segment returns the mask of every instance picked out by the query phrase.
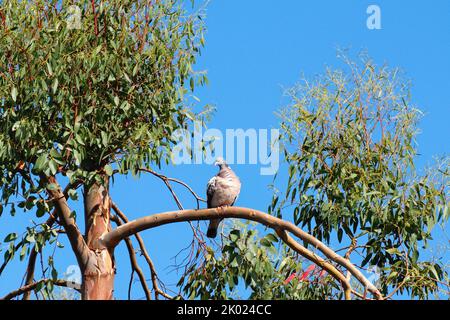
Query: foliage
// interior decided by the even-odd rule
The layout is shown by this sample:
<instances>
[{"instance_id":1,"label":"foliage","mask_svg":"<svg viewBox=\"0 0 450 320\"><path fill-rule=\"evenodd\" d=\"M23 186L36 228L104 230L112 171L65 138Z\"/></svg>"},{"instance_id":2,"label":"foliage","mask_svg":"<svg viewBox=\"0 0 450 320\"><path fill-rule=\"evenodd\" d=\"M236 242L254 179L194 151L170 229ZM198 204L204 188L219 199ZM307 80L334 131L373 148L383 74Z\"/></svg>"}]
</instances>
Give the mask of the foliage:
<instances>
[{"instance_id":1,"label":"foliage","mask_svg":"<svg viewBox=\"0 0 450 320\"><path fill-rule=\"evenodd\" d=\"M59 174L66 176L72 181L85 180L100 172L112 175L111 165L116 162L121 172L154 162L158 164L169 159L171 133L178 128L186 127L195 116L185 104L183 98L189 87L193 90L196 80L204 82L203 75L196 76L192 68L201 45L201 26L195 18L186 15L176 1L158 1L151 6L142 1L100 1L96 3L97 10L92 12L90 1L81 1L78 5L81 10L81 27L73 29L67 21L67 9L71 2L47 1L18 1L12 0L2 2L1 17L3 25L0 36L0 98L0 162L3 175L1 183L3 202L20 186L27 201L31 194L41 191L26 184L31 182L24 178L20 184L15 173L19 170L26 175L43 173L49 176Z\"/></svg>"},{"instance_id":2,"label":"foliage","mask_svg":"<svg viewBox=\"0 0 450 320\"><path fill-rule=\"evenodd\" d=\"M449 171L448 166L439 172L435 170L422 174L417 173L413 165L417 155L414 137L418 131L417 127L420 111L411 105L409 83L402 78L399 70L376 65L364 55L359 61L353 62L344 57L346 70L327 70L325 74L310 81L306 80L288 92L293 102L281 112L285 160L289 168L289 176L285 193L275 193L269 211L281 217L288 209L296 223L327 243L334 239L346 243L357 240L358 250L363 256L361 266L371 265L380 267L383 293L387 293L389 288L401 287L400 292L406 290L414 297L424 298L437 290L440 281L445 281L446 275L440 262L434 263L419 260L420 247L426 248L434 226L438 223L447 221L449 214Z\"/></svg>"},{"instance_id":3,"label":"foliage","mask_svg":"<svg viewBox=\"0 0 450 320\"><path fill-rule=\"evenodd\" d=\"M204 42L201 17L188 15L177 0L143 1L114 0L96 1L81 0L76 3L81 19L74 22L72 1L42 0L27 1L4 0L0 8L0 216L5 206L13 216L17 206L41 218L54 208L44 192L57 187L43 183L45 176L54 176L68 182L65 192L73 201L78 199L78 188L115 174L137 173L137 169L169 162L174 141L170 137L176 129L187 128L199 115L190 106L187 94L207 81L205 75L192 70ZM428 259L422 254L431 239L434 225L446 223L449 215L449 165L445 160L440 168L420 174L414 168L417 152L414 140L420 113L411 103L408 83L402 79L398 70L378 66L364 57L358 64L345 59L347 71L331 70L311 82L306 81L288 92L293 102L281 113L285 158L289 169L286 192L275 194L268 212L282 217L289 208L294 222L325 242L354 243L353 252L362 255L359 267L378 266L382 292L387 294L397 287L399 293L407 292L413 297L427 298L449 282L446 261ZM209 249L200 265L191 265L179 283L189 298L216 299L231 299L242 286L248 290L250 299L318 299L343 298L337 282L321 271L304 266L304 262L269 233L260 239L257 233L238 225L226 235L219 250ZM48 244L59 246L57 229L44 223L33 223L24 233L12 232L2 241L7 244L0 272L16 254L22 260L33 250L38 252ZM49 281L35 289L47 297L52 297L53 283ZM58 273L49 255L46 271L48 278L57 280Z\"/></svg>"},{"instance_id":4,"label":"foliage","mask_svg":"<svg viewBox=\"0 0 450 320\"><path fill-rule=\"evenodd\" d=\"M315 272L303 271L304 262L298 255L279 242L277 236L271 233L267 234L263 237L259 237L254 223L245 225L238 223L226 235L219 250L209 249L208 253L199 266L194 265L189 268L178 284L189 298L212 299L234 299L238 298L253 299L324 299L336 294L338 298L341 294L338 286L331 277L318 270ZM249 297L241 297L243 286L249 293Z\"/></svg>"},{"instance_id":5,"label":"foliage","mask_svg":"<svg viewBox=\"0 0 450 320\"><path fill-rule=\"evenodd\" d=\"M191 107L187 94L206 81L205 74L192 70L203 43L203 26L200 16L187 14L181 2L176 0L146 1L109 0L95 1L82 0L75 3L71 1L41 0L29 1L7 0L0 3L0 185L1 190L0 215L6 206L14 216L17 206L26 210L34 210L38 219L51 211L53 204L47 198L45 190L57 187L43 183L44 176L55 176L61 181L68 181L66 192L73 201L78 199L77 187L96 181L101 184L105 175L136 173L137 168L161 164L170 160L172 143L171 133L180 128L187 128L197 115ZM54 231L41 225L38 234L35 228L29 228L21 241L11 238L7 239L11 246L5 253L5 263L9 261L17 250L21 250L21 259L32 247L36 250L55 239ZM80 12L80 19L73 15Z\"/></svg>"}]
</instances>

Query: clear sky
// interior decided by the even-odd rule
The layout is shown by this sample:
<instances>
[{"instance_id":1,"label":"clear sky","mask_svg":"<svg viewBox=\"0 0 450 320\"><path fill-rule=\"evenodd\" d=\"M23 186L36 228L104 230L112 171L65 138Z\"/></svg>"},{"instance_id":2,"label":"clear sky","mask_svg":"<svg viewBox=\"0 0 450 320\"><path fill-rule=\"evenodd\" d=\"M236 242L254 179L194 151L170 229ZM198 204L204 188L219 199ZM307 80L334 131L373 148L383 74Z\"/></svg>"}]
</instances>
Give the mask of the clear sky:
<instances>
[{"instance_id":1,"label":"clear sky","mask_svg":"<svg viewBox=\"0 0 450 320\"><path fill-rule=\"evenodd\" d=\"M450 149L450 21L450 0L423 1L399 0L394 1L334 0L301 1L297 0L270 1L266 0L212 0L207 8L206 33L206 46L197 66L197 70L207 70L210 84L196 93L202 104L212 103L218 109L208 127L222 130L240 128L270 129L278 127L279 119L273 114L287 102L283 96L283 89L293 86L303 73L309 78L324 71L325 67L337 64L336 48L350 48L353 55L365 49L377 63L402 68L413 83L413 102L427 114L420 125L422 132L418 138L420 157L416 160L419 168L431 163L433 156L448 153ZM152 176L143 176L138 180L132 177L117 178L111 192L113 199L130 218L176 209L175 204L161 182ZM178 276L170 271L174 255L191 241L191 232L187 223L181 223L157 228L143 233L146 244L162 279L169 285L177 282ZM260 176L259 165L234 165L233 168L241 178L243 185L238 205L266 210L272 195L267 187L272 181L272 176ZM204 195L206 182L218 170L212 166L201 164L165 168L163 173L186 181L199 193ZM116 251L117 267L116 298L126 298L130 271L125 247L122 243ZM9 265L0 278L0 296L19 287L26 266L17 259ZM18 212L14 219L5 211L0 221L0 240L9 232L24 227L26 222L37 219L31 213ZM381 10L381 30L369 30L366 25L367 6L377 4ZM58 250L56 263L62 273L76 262L70 250ZM185 207L194 207L195 203L182 188L176 188ZM144 296L139 284L135 282L132 296L139 299ZM438 233L435 241L449 241L442 234ZM143 260L140 266L150 275ZM75 209L81 210L81 206L75 205Z\"/></svg>"}]
</instances>

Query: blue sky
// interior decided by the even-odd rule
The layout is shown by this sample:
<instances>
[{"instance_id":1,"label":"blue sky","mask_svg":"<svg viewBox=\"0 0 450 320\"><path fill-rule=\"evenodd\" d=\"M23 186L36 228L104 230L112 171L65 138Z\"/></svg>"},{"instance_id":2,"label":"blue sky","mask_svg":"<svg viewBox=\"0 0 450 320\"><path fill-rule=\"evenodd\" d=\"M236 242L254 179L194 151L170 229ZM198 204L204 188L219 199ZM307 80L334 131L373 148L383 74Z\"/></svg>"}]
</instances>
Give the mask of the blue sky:
<instances>
[{"instance_id":1,"label":"blue sky","mask_svg":"<svg viewBox=\"0 0 450 320\"><path fill-rule=\"evenodd\" d=\"M450 130L450 2L445 0L425 1L374 1L350 0L342 1L322 0L310 1L288 0L274 2L266 0L212 0L207 8L206 33L206 46L197 66L197 70L207 70L210 85L195 92L203 104L214 104L218 109L208 127L221 129L248 128L263 129L278 128L279 119L273 114L288 102L283 97L283 88L292 87L302 74L311 77L324 71L325 67L337 65L336 48L349 48L352 55L366 49L375 62L402 68L413 83L412 100L427 114L420 125L422 132L418 138L420 156L417 160L417 168L430 164L434 155L448 154ZM176 209L175 204L161 182L151 176L142 176L139 180L131 177L117 178L111 192L113 199L131 219L154 213ZM169 273L175 254L191 241L191 232L187 223L160 227L143 233L144 239L161 277L169 285L177 282L177 273ZM243 185L238 205L265 210L271 199L271 193L267 186L272 182L272 176L260 176L258 165L234 165L233 168L241 178ZM206 181L217 172L215 167L203 164L164 168L164 174L184 180L200 194L204 194ZM116 283L116 298L125 298L130 272L125 246L121 244L116 251L117 274ZM18 287L26 266L17 259L7 267L0 279L0 296ZM33 218L32 214L19 212L13 219L5 211L0 221L0 240L9 232L23 227ZM381 30L369 30L366 26L366 9L371 3L381 7ZM56 264L62 272L76 261L69 250L58 250ZM185 207L194 207L195 203L182 188L176 188ZM144 296L138 283L134 283L133 298L140 298ZM435 242L448 241L439 232ZM149 276L145 263L141 259L141 266ZM73 208L81 210L79 203Z\"/></svg>"}]
</instances>

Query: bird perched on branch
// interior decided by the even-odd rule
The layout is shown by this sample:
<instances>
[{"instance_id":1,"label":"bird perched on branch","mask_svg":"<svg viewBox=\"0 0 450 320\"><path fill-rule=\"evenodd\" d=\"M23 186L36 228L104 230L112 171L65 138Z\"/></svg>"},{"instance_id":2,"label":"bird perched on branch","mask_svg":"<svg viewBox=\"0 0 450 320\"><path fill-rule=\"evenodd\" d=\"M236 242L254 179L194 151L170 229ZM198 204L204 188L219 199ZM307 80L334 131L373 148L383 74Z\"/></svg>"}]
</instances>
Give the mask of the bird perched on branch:
<instances>
[{"instance_id":1,"label":"bird perched on branch","mask_svg":"<svg viewBox=\"0 0 450 320\"><path fill-rule=\"evenodd\" d=\"M241 184L239 179L222 157L218 157L213 165L219 166L219 172L217 175L210 179L207 185L207 207L212 208L228 206L232 206L235 202L240 192ZM218 227L222 219L211 219L207 232L207 237L214 238L216 237Z\"/></svg>"}]
</instances>

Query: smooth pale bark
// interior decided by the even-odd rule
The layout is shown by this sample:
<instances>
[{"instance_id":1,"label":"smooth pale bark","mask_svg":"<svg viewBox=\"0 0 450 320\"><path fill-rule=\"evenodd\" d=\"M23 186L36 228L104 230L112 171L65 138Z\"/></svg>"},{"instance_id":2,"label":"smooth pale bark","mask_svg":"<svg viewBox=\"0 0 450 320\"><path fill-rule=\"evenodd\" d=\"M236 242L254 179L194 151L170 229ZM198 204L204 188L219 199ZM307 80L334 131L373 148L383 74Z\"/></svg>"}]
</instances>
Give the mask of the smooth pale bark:
<instances>
[{"instance_id":1,"label":"smooth pale bark","mask_svg":"<svg viewBox=\"0 0 450 320\"><path fill-rule=\"evenodd\" d=\"M284 230L291 233L305 242L322 252L326 257L344 267L370 292L378 299L382 299L382 295L376 287L348 260L338 254L316 238L302 230L292 223L275 217L263 212L249 208L237 207L221 207L217 208L196 210L182 210L155 214L137 219L129 222L121 226L102 236L100 240L105 247L113 248L122 240L138 232L166 224L178 222L202 220L208 220L216 218L240 218L255 221L263 224L279 232ZM338 278L340 282L344 278Z\"/></svg>"}]
</instances>

